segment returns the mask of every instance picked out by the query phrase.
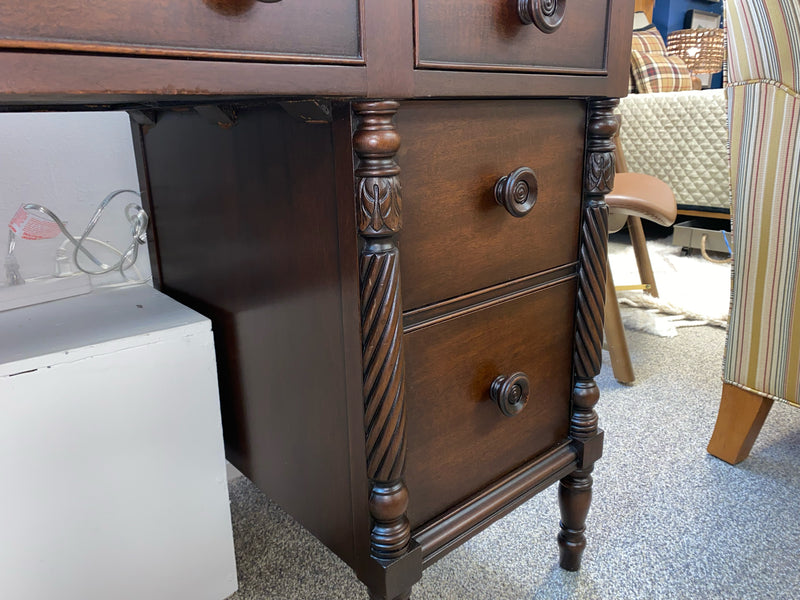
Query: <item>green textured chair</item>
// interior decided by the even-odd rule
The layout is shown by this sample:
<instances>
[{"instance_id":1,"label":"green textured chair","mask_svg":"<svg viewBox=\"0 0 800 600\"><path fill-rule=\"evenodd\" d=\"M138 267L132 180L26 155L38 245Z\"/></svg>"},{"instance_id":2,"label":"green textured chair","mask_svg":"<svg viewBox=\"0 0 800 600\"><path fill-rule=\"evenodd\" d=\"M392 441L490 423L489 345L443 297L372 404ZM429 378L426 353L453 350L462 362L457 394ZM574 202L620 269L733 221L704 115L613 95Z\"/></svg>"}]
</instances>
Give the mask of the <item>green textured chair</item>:
<instances>
[{"instance_id":1,"label":"green textured chair","mask_svg":"<svg viewBox=\"0 0 800 600\"><path fill-rule=\"evenodd\" d=\"M729 78L728 91L731 160L733 255L733 287L728 337L726 347L721 404L708 452L734 465L747 457L775 399L800 407L800 162L800 33L800 4L795 0L726 0Z\"/></svg>"}]
</instances>

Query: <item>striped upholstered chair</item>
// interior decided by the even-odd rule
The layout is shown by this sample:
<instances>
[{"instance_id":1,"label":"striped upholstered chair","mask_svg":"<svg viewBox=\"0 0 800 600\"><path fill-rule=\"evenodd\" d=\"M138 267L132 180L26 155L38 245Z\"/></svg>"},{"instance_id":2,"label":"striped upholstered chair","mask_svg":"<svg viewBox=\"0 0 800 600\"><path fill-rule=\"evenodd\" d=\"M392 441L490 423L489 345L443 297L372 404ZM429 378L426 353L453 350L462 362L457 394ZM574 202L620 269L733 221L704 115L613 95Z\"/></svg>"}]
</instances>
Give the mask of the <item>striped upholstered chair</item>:
<instances>
[{"instance_id":1,"label":"striped upholstered chair","mask_svg":"<svg viewBox=\"0 0 800 600\"><path fill-rule=\"evenodd\" d=\"M775 399L800 407L800 168L800 2L796 0L726 0L726 14L729 61L728 103L731 149L732 216L734 247L732 303L724 369L724 387L716 426L707 450L713 455L734 464L746 458Z\"/></svg>"}]
</instances>

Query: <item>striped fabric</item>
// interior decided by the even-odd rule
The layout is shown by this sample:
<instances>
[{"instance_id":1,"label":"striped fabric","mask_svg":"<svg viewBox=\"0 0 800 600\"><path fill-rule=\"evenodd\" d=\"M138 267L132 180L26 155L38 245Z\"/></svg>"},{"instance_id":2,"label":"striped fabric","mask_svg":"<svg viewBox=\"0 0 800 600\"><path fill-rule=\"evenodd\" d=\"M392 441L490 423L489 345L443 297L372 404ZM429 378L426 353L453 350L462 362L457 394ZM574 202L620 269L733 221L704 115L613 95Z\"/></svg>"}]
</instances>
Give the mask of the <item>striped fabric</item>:
<instances>
[{"instance_id":1,"label":"striped fabric","mask_svg":"<svg viewBox=\"0 0 800 600\"><path fill-rule=\"evenodd\" d=\"M675 92L693 90L691 75L684 61L680 57L655 54L651 54L635 51L631 51L631 66L634 83L639 93Z\"/></svg>"},{"instance_id":2,"label":"striped fabric","mask_svg":"<svg viewBox=\"0 0 800 600\"><path fill-rule=\"evenodd\" d=\"M800 97L795 90L800 77L800 6L796 0L727 0L726 7L729 55L729 84L728 88L734 252L732 303L724 369L724 381L765 396L800 406L800 227Z\"/></svg>"},{"instance_id":3,"label":"striped fabric","mask_svg":"<svg viewBox=\"0 0 800 600\"><path fill-rule=\"evenodd\" d=\"M800 79L800 3L796 0L731 0L726 3L727 38L729 53L729 81L734 82L743 82L761 80L780 82L791 90L798 90Z\"/></svg>"}]
</instances>

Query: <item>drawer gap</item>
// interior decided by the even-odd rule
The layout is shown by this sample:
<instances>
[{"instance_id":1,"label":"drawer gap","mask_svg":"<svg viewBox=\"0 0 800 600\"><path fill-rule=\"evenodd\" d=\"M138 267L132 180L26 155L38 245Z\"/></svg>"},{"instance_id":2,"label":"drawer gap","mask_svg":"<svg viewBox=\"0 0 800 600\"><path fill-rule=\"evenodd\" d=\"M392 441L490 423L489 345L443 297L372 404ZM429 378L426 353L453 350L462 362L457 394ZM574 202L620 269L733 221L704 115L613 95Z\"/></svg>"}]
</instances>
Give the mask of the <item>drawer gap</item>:
<instances>
[{"instance_id":1,"label":"drawer gap","mask_svg":"<svg viewBox=\"0 0 800 600\"><path fill-rule=\"evenodd\" d=\"M403 317L404 332L409 333L454 318L480 310L530 294L565 282L575 278L577 274L577 262L562 266L508 282L416 309L404 312Z\"/></svg>"},{"instance_id":2,"label":"drawer gap","mask_svg":"<svg viewBox=\"0 0 800 600\"><path fill-rule=\"evenodd\" d=\"M465 63L441 62L429 60L422 60L417 62L416 69L448 71L483 72L501 72L568 75L593 76L608 76L608 70L605 66L597 68L567 67L552 67L544 65L502 64L477 63L473 64Z\"/></svg>"}]
</instances>

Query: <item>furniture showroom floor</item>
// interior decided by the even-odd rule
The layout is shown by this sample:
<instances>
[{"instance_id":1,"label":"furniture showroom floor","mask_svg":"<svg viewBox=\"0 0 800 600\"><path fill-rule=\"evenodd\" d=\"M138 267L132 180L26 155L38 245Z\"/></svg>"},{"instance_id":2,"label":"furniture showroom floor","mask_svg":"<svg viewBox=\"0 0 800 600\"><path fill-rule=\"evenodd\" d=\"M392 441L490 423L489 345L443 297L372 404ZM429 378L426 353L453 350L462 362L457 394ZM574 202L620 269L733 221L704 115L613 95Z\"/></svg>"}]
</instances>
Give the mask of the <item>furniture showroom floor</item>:
<instances>
[{"instance_id":1,"label":"furniture showroom floor","mask_svg":"<svg viewBox=\"0 0 800 600\"><path fill-rule=\"evenodd\" d=\"M599 382L602 396L597 408L606 436L605 456L596 464L594 498L587 525L588 544L581 572L561 571L553 539L557 533L558 513L555 487L537 496L510 515L427 569L414 590L414 600L631 599L670 599L795 598L800 585L800 572L785 559L800 553L800 526L787 500L799 496L800 480L795 451L800 443L800 412L776 403L748 459L735 468L706 454L705 448L713 428L720 395L724 330L714 326L681 328L677 337L665 338L632 331L626 332L638 380L630 388L614 382L606 352ZM232 600L366 599L366 592L349 569L244 478L235 478L230 485L240 589Z\"/></svg>"}]
</instances>

